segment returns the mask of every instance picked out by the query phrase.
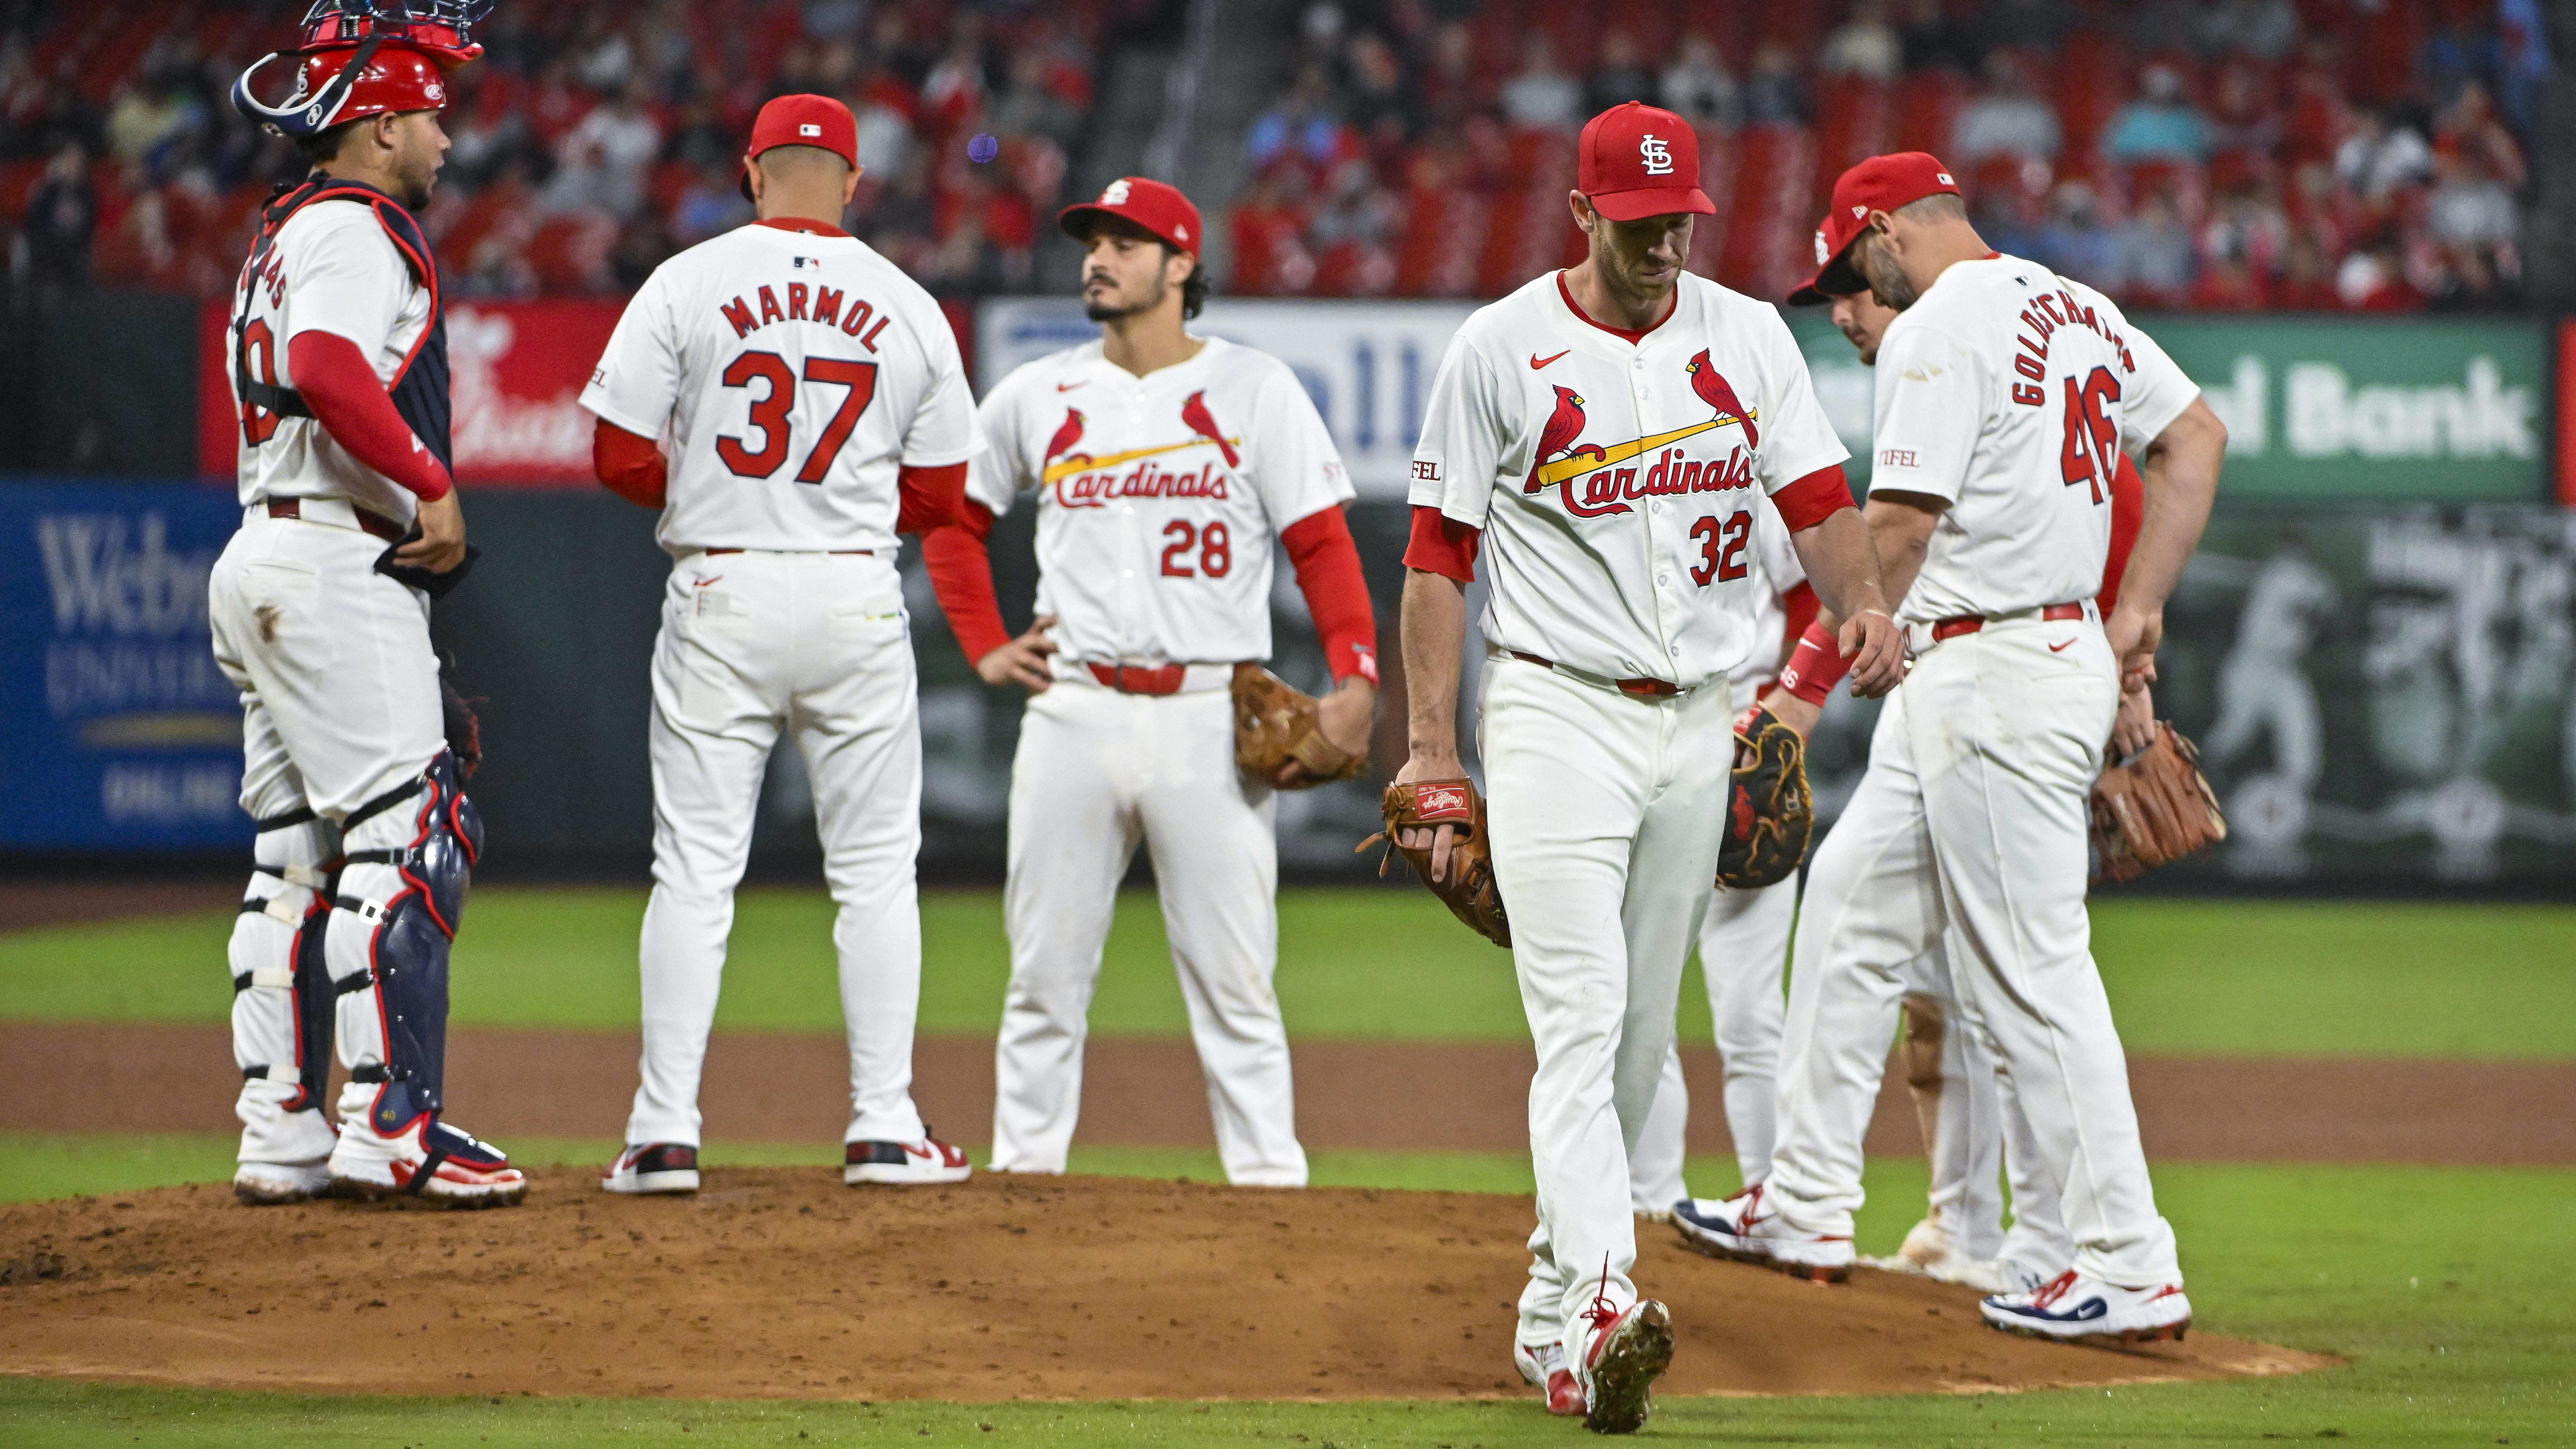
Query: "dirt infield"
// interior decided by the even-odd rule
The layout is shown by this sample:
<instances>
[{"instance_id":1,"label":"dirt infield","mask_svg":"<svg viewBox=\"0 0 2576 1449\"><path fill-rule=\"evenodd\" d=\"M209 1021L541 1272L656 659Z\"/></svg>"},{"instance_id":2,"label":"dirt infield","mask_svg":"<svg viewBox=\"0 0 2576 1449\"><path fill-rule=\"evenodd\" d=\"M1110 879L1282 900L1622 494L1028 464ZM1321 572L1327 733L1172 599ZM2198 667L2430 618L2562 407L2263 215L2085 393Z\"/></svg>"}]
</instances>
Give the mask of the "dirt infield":
<instances>
[{"instance_id":1,"label":"dirt infield","mask_svg":"<svg viewBox=\"0 0 2576 1449\"><path fill-rule=\"evenodd\" d=\"M2576 1165L2576 1065L2510 1063L2132 1058L2131 1077L2148 1154L2160 1160L2357 1161L2529 1165ZM228 1131L239 1080L224 1026L16 1024L0 1024L0 1130ZM1528 1045L1298 1041L1293 1046L1300 1135L1311 1147L1526 1152L1526 1093L1532 1062ZM636 1038L625 1034L459 1029L452 1035L447 1097L458 1123L507 1147L513 1135L618 1137L636 1080ZM703 1095L708 1141L838 1141L845 1122L846 1049L837 1037L726 1032L712 1041ZM1189 1043L1093 1039L1087 1052L1081 1141L1115 1145L1212 1146L1203 1078ZM991 1120L993 1072L990 1040L924 1037L915 1047L916 1096L929 1120L960 1141L981 1141ZM1878 1154L1921 1151L1908 1092L1894 1081L1882 1090L1868 1144ZM1720 1101L1716 1054L1693 1046L1683 1056L1693 1100L1708 1107ZM1730 1151L1722 1111L1691 1113L1693 1151ZM99 1063L115 1063L116 1091L101 1090Z\"/></svg>"},{"instance_id":2,"label":"dirt infield","mask_svg":"<svg viewBox=\"0 0 2576 1449\"><path fill-rule=\"evenodd\" d=\"M315 1391L957 1400L1151 1398L1357 1399L1519 1396L1509 1352L1531 1203L1512 1196L1325 1190L1289 1192L1115 1179L979 1179L956 1189L846 1189L828 1169L717 1170L696 1199L609 1199L575 1170L542 1173L524 1208L472 1215L333 1202L252 1211L215 1186L0 1208L0 1364L17 1373ZM1678 1394L1990 1391L2305 1371L2331 1359L2207 1335L2135 1352L2032 1343L1983 1328L1968 1290L1863 1270L1835 1289L1693 1256L1649 1226L1638 1278L1674 1308L1681 1342L1666 1390Z\"/></svg>"}]
</instances>

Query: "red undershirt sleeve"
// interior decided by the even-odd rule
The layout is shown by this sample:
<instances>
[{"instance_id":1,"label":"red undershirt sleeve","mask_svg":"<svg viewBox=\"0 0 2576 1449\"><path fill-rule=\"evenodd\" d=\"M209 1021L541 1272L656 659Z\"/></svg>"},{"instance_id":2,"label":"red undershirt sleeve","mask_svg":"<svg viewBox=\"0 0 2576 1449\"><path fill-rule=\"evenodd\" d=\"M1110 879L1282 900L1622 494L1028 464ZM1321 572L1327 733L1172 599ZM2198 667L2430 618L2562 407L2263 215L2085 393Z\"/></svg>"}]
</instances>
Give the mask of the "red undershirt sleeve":
<instances>
[{"instance_id":1,"label":"red undershirt sleeve","mask_svg":"<svg viewBox=\"0 0 2576 1449\"><path fill-rule=\"evenodd\" d=\"M453 486L449 473L406 424L358 344L331 332L307 331L294 335L288 344L288 365L297 390L318 422L351 456L427 502L444 497Z\"/></svg>"},{"instance_id":2,"label":"red undershirt sleeve","mask_svg":"<svg viewBox=\"0 0 2576 1449\"><path fill-rule=\"evenodd\" d=\"M2106 617L2116 606L2120 585L2143 519L2143 481L2125 453L2118 455L2111 488L2110 536L2097 607Z\"/></svg>"},{"instance_id":3,"label":"red undershirt sleeve","mask_svg":"<svg viewBox=\"0 0 2576 1449\"><path fill-rule=\"evenodd\" d=\"M1404 561L1408 568L1438 574L1464 584L1472 582L1481 540L1481 530L1447 517L1436 507L1415 504L1412 511L1412 524Z\"/></svg>"},{"instance_id":4,"label":"red undershirt sleeve","mask_svg":"<svg viewBox=\"0 0 2576 1449\"><path fill-rule=\"evenodd\" d=\"M952 632L969 662L974 664L1010 641L1011 636L1001 620L991 574L987 540L994 516L981 502L962 498L951 521L922 534L923 563Z\"/></svg>"},{"instance_id":5,"label":"red undershirt sleeve","mask_svg":"<svg viewBox=\"0 0 2576 1449\"><path fill-rule=\"evenodd\" d=\"M1815 621L1821 611L1820 601L1811 584L1803 580L1779 596L1785 616L1782 640L1780 646L1780 659L1784 666L1805 632Z\"/></svg>"},{"instance_id":6,"label":"red undershirt sleeve","mask_svg":"<svg viewBox=\"0 0 2576 1449\"><path fill-rule=\"evenodd\" d=\"M962 518L968 464L960 462L954 464L928 467L901 465L898 476L899 506L897 533L925 535ZM990 518L988 513L985 528L989 530Z\"/></svg>"},{"instance_id":7,"label":"red undershirt sleeve","mask_svg":"<svg viewBox=\"0 0 2576 1449\"><path fill-rule=\"evenodd\" d=\"M597 421L594 431L594 473L601 485L633 503L652 510L665 507L667 492L667 464L655 442L603 420Z\"/></svg>"},{"instance_id":8,"label":"red undershirt sleeve","mask_svg":"<svg viewBox=\"0 0 2576 1449\"><path fill-rule=\"evenodd\" d=\"M1378 681L1373 608L1355 545L1340 506L1328 506L1288 526L1280 535L1324 647L1330 670L1336 683L1356 673L1373 684Z\"/></svg>"},{"instance_id":9,"label":"red undershirt sleeve","mask_svg":"<svg viewBox=\"0 0 2576 1449\"><path fill-rule=\"evenodd\" d=\"M1801 477L1770 496L1791 533L1803 531L1822 522L1834 512L1855 506L1842 466L1836 464Z\"/></svg>"}]
</instances>

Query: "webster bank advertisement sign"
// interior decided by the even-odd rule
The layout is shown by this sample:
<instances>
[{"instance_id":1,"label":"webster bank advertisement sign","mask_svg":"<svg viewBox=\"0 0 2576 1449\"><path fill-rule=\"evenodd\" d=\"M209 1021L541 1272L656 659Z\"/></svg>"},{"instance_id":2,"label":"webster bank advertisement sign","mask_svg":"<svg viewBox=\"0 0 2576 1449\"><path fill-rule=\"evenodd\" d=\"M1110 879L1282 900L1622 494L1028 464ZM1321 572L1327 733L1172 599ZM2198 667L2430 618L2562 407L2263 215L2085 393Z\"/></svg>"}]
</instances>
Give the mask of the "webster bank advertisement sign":
<instances>
[{"instance_id":1,"label":"webster bank advertisement sign","mask_svg":"<svg viewBox=\"0 0 2576 1449\"><path fill-rule=\"evenodd\" d=\"M0 484L0 534L21 564L0 585L0 848L182 848L247 843L252 831L237 802L241 770L239 698L212 660L208 621L207 574L241 515L230 494L173 485Z\"/></svg>"}]
</instances>

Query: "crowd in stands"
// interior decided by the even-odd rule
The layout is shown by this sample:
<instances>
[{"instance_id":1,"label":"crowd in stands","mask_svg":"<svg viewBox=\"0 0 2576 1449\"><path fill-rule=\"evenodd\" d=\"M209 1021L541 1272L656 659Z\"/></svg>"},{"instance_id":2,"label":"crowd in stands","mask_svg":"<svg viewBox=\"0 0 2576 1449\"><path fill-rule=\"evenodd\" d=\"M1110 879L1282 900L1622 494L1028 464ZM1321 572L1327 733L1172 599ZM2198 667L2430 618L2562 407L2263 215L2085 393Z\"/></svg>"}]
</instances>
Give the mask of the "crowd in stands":
<instances>
[{"instance_id":1,"label":"crowd in stands","mask_svg":"<svg viewBox=\"0 0 2576 1449\"><path fill-rule=\"evenodd\" d=\"M1691 269L1775 298L1813 270L1812 236L1834 176L1864 155L1907 148L1936 152L1959 174L1985 239L2146 308L2384 310L2509 308L2520 301L2519 229L2538 94L2549 68L2537 0L1844 0L1784 7L1745 0L1321 0L1303 12L1291 82L1248 132L1249 188L1231 218L1236 293L1493 296L1582 251L1565 215L1577 127L1598 110L1635 98L1676 110L1701 133L1702 183L1719 209L1698 226Z\"/></svg>"},{"instance_id":2,"label":"crowd in stands","mask_svg":"<svg viewBox=\"0 0 2576 1449\"><path fill-rule=\"evenodd\" d=\"M864 179L846 224L936 290L989 291L1025 286L1041 219L1051 216L1088 113L1104 5L1095 0L649 0L633 3L504 3L476 31L488 54L456 73L444 124L454 144L423 222L437 245L449 295L511 297L628 291L668 255L751 218L738 187L741 148L759 104L778 93L817 92L843 97L857 114ZM37 285L129 285L221 296L236 278L262 203L276 182L305 171L292 146L239 118L226 98L235 77L263 52L295 45L306 0L221 4L162 0L0 1L0 223L13 273ZM972 160L977 135L998 139L989 162Z\"/></svg>"}]
</instances>

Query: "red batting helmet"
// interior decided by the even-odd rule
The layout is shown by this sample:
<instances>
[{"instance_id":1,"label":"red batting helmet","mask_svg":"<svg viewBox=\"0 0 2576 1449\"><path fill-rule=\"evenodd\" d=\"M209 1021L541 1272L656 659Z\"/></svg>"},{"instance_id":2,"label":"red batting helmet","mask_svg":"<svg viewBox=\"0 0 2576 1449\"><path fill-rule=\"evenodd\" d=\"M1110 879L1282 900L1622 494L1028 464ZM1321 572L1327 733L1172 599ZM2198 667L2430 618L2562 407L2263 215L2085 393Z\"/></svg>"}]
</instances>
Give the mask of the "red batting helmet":
<instances>
[{"instance_id":1,"label":"red batting helmet","mask_svg":"<svg viewBox=\"0 0 2576 1449\"><path fill-rule=\"evenodd\" d=\"M279 134L301 140L340 124L376 114L444 108L448 96L443 73L482 55L482 47L471 39L471 25L488 11L491 0L317 0L305 18L305 45L297 51L273 53L253 64L234 84L231 99L238 112ZM282 106L261 103L252 92L253 79L269 63L282 57L300 60L297 88Z\"/></svg>"}]
</instances>

